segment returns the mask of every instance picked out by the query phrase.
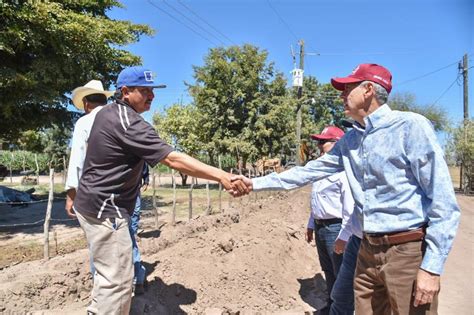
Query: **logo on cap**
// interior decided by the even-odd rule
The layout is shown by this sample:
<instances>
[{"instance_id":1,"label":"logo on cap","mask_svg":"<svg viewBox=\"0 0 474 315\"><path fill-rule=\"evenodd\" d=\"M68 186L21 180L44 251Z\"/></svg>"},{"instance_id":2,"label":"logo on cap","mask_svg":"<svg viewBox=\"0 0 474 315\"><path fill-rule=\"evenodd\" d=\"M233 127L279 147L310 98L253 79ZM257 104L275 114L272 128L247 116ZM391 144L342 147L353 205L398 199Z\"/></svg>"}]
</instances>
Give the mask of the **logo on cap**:
<instances>
[{"instance_id":1,"label":"logo on cap","mask_svg":"<svg viewBox=\"0 0 474 315\"><path fill-rule=\"evenodd\" d=\"M152 71L144 71L144 76L146 81L149 82L153 82L153 75Z\"/></svg>"}]
</instances>

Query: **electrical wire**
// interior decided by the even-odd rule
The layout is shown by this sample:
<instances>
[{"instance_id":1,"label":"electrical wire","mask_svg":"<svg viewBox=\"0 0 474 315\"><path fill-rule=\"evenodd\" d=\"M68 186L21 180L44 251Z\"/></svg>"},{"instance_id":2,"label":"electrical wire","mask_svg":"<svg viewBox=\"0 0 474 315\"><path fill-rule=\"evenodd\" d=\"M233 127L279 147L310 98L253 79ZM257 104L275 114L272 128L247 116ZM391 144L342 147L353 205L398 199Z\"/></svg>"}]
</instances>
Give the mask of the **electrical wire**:
<instances>
[{"instance_id":1,"label":"electrical wire","mask_svg":"<svg viewBox=\"0 0 474 315\"><path fill-rule=\"evenodd\" d=\"M278 17L283 24L284 24L288 31L294 38L296 41L300 40L298 38L283 18L277 11L273 6L270 1L271 0L267 0L267 2L270 7Z\"/></svg>"},{"instance_id":2,"label":"electrical wire","mask_svg":"<svg viewBox=\"0 0 474 315\"><path fill-rule=\"evenodd\" d=\"M209 23L203 18L200 16L194 11L189 7L182 2L181 0L177 0L178 3L190 12L199 19L224 38L231 43L235 45L236 45L232 40L216 28Z\"/></svg>"},{"instance_id":3,"label":"electrical wire","mask_svg":"<svg viewBox=\"0 0 474 315\"><path fill-rule=\"evenodd\" d=\"M165 10L156 5L152 0L148 0L149 3L154 7L170 17L171 18L180 24L184 26L203 39L207 41L212 44L212 45L217 46L215 42L211 41L210 39L199 33L189 26L178 19L169 13Z\"/></svg>"},{"instance_id":4,"label":"electrical wire","mask_svg":"<svg viewBox=\"0 0 474 315\"><path fill-rule=\"evenodd\" d=\"M449 86L436 100L432 105L432 106L436 105L439 100L449 91L454 84L454 83L458 82L459 79L461 75L458 75L456 78Z\"/></svg>"},{"instance_id":5,"label":"electrical wire","mask_svg":"<svg viewBox=\"0 0 474 315\"><path fill-rule=\"evenodd\" d=\"M397 84L394 84L394 86L400 86L410 82L412 82L425 77L443 70L452 66L456 64L458 64L459 61L457 61L450 64L435 70L417 77L407 80Z\"/></svg>"},{"instance_id":6,"label":"electrical wire","mask_svg":"<svg viewBox=\"0 0 474 315\"><path fill-rule=\"evenodd\" d=\"M191 23L213 38L220 42L223 46L224 45L226 44L220 39L213 34L208 31L201 26L185 15L178 10L173 6L170 4L165 0L163 0L163 3L169 7L184 18L189 22Z\"/></svg>"}]
</instances>

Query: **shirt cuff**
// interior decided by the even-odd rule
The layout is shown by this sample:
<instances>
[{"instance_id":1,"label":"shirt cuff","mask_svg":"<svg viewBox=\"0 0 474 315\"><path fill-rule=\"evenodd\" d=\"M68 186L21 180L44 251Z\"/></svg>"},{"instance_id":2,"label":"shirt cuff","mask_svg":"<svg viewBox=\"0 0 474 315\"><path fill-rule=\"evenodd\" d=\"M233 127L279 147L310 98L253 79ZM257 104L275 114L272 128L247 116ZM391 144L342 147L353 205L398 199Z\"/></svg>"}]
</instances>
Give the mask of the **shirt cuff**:
<instances>
[{"instance_id":1,"label":"shirt cuff","mask_svg":"<svg viewBox=\"0 0 474 315\"><path fill-rule=\"evenodd\" d=\"M315 224L313 219L312 221L311 217L308 221L308 223L307 228L310 229L315 230Z\"/></svg>"},{"instance_id":2,"label":"shirt cuff","mask_svg":"<svg viewBox=\"0 0 474 315\"><path fill-rule=\"evenodd\" d=\"M337 238L347 242L350 237L352 234L351 232L345 229L341 229Z\"/></svg>"},{"instance_id":3,"label":"shirt cuff","mask_svg":"<svg viewBox=\"0 0 474 315\"><path fill-rule=\"evenodd\" d=\"M444 269L444 265L447 258L447 255L443 255L437 254L434 253L427 248L421 265L420 268L426 271L439 275L441 275Z\"/></svg>"}]
</instances>

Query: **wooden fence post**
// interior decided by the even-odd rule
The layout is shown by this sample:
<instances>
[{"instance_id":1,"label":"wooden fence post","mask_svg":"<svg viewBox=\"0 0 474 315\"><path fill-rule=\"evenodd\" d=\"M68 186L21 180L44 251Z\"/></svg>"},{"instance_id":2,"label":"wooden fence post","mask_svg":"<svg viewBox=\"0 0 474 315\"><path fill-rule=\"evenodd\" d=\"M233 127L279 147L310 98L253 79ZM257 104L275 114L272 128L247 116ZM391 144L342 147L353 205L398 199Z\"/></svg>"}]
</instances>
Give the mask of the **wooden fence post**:
<instances>
[{"instance_id":1,"label":"wooden fence post","mask_svg":"<svg viewBox=\"0 0 474 315\"><path fill-rule=\"evenodd\" d=\"M37 153L35 153L35 159L36 169L37 185L41 184L40 183L39 180L39 166L37 157Z\"/></svg>"},{"instance_id":2,"label":"wooden fence post","mask_svg":"<svg viewBox=\"0 0 474 315\"><path fill-rule=\"evenodd\" d=\"M223 212L222 205L222 185L219 181L219 211L222 212ZM221 158L219 154L218 157L218 163L219 169L222 169L221 160Z\"/></svg>"},{"instance_id":3,"label":"wooden fence post","mask_svg":"<svg viewBox=\"0 0 474 315\"><path fill-rule=\"evenodd\" d=\"M206 215L210 215L211 213L211 199L210 199L209 180L206 183L206 188L207 200L207 204Z\"/></svg>"},{"instance_id":4,"label":"wooden fence post","mask_svg":"<svg viewBox=\"0 0 474 315\"><path fill-rule=\"evenodd\" d=\"M66 162L66 156L63 156L62 161L63 159L63 174L62 181L63 179L62 183L65 184L66 182L67 167Z\"/></svg>"},{"instance_id":5,"label":"wooden fence post","mask_svg":"<svg viewBox=\"0 0 474 315\"><path fill-rule=\"evenodd\" d=\"M192 218L193 208L192 201L193 197L194 179L195 178L191 177L191 180L189 192L189 199L188 216L188 220L191 220Z\"/></svg>"},{"instance_id":6,"label":"wooden fence post","mask_svg":"<svg viewBox=\"0 0 474 315\"><path fill-rule=\"evenodd\" d=\"M13 152L11 152L11 156L10 167L10 183L14 182L12 180L12 166L14 161L14 157Z\"/></svg>"},{"instance_id":7,"label":"wooden fence post","mask_svg":"<svg viewBox=\"0 0 474 315\"><path fill-rule=\"evenodd\" d=\"M155 229L158 229L159 225L158 218L159 213L157 204L156 200L156 196L155 177L155 172L154 168L151 168L152 174L152 189L153 191L152 202L155 215Z\"/></svg>"},{"instance_id":8,"label":"wooden fence post","mask_svg":"<svg viewBox=\"0 0 474 315\"><path fill-rule=\"evenodd\" d=\"M176 170L172 169L172 177L173 195L173 200L172 217L172 225L175 225L176 223L176 184L175 175L175 171Z\"/></svg>"},{"instance_id":9,"label":"wooden fence post","mask_svg":"<svg viewBox=\"0 0 474 315\"><path fill-rule=\"evenodd\" d=\"M229 193L228 196L229 200L228 198L228 204L229 208L231 207L232 203L232 198ZM233 170L231 167L230 174L233 175Z\"/></svg>"},{"instance_id":10,"label":"wooden fence post","mask_svg":"<svg viewBox=\"0 0 474 315\"><path fill-rule=\"evenodd\" d=\"M44 224L44 259L48 259L49 257L49 227L54 197L54 169L50 168L50 188L46 213Z\"/></svg>"}]
</instances>

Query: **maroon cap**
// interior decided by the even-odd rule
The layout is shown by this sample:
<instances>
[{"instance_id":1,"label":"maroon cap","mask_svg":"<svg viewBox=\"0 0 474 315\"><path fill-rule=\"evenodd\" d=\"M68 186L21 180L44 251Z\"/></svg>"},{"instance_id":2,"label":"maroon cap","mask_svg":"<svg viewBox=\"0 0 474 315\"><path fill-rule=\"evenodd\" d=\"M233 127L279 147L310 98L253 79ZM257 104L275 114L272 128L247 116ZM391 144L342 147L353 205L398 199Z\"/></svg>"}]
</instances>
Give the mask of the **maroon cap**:
<instances>
[{"instance_id":1,"label":"maroon cap","mask_svg":"<svg viewBox=\"0 0 474 315\"><path fill-rule=\"evenodd\" d=\"M335 126L328 126L324 128L324 130L320 133L322 134L315 134L311 135L311 138L317 140L337 140L341 139L344 135L344 132L339 128Z\"/></svg>"},{"instance_id":2,"label":"maroon cap","mask_svg":"<svg viewBox=\"0 0 474 315\"><path fill-rule=\"evenodd\" d=\"M392 76L390 72L385 68L379 65L375 64L361 64L355 68L349 76L342 78L332 78L331 81L332 86L336 89L342 91L344 90L346 84L351 83L355 83L365 81L371 81L379 84L385 88L389 94L392 88Z\"/></svg>"}]
</instances>

